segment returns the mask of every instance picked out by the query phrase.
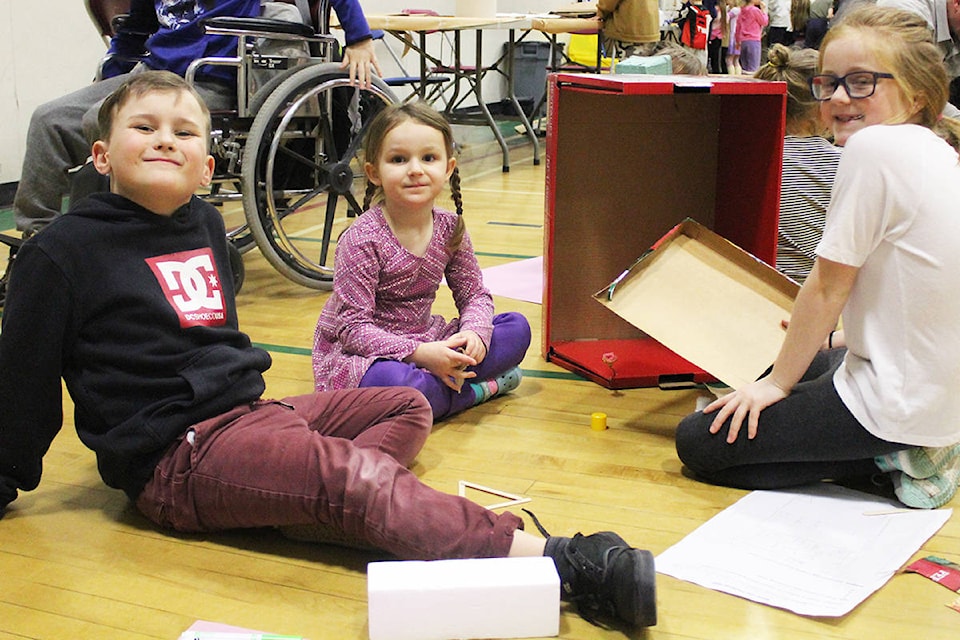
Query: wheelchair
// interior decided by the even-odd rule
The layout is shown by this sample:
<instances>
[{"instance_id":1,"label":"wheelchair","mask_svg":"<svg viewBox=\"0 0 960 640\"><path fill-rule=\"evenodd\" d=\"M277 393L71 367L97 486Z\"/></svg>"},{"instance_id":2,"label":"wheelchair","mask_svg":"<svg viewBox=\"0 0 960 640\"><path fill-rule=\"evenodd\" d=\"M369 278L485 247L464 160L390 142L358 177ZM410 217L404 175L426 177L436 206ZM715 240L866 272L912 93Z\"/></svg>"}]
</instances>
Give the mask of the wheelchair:
<instances>
[{"instance_id":1,"label":"wheelchair","mask_svg":"<svg viewBox=\"0 0 960 640\"><path fill-rule=\"evenodd\" d=\"M202 68L209 65L231 66L237 69L237 99L235 112L212 112L211 152L217 163L210 191L199 195L222 209L231 249L235 284L243 284L243 266L239 256L256 246L271 265L289 280L310 288L328 290L332 288L334 250L337 236L362 209L365 176L362 167L361 141L371 119L387 105L398 101L389 87L376 77L368 90L350 86L348 72L339 68L337 39L330 34L330 9L328 0L310 0L310 24L260 18L214 17L204 23L207 32L237 37L237 52L235 57L208 57L195 60L185 74L191 83ZM278 55L263 51L267 43L283 42L306 51L301 55ZM237 220L227 203L242 203L242 218Z\"/></svg>"}]
</instances>

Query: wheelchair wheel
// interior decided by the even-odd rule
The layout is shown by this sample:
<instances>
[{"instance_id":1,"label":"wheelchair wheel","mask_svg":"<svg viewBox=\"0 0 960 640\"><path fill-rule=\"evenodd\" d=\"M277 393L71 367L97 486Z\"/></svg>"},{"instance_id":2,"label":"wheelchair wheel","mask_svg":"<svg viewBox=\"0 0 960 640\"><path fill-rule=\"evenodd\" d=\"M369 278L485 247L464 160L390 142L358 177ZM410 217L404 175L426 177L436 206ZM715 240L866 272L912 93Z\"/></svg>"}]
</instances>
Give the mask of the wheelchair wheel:
<instances>
[{"instance_id":1,"label":"wheelchair wheel","mask_svg":"<svg viewBox=\"0 0 960 640\"><path fill-rule=\"evenodd\" d=\"M361 213L365 177L363 172L360 145L368 123L384 106L397 101L390 89L377 78L369 90L351 87L347 73L336 64L324 63L305 67L287 78L274 89L259 108L250 129L242 163L244 209L250 229L263 255L284 276L302 285L317 289L331 289L335 240L351 218Z\"/></svg>"}]
</instances>

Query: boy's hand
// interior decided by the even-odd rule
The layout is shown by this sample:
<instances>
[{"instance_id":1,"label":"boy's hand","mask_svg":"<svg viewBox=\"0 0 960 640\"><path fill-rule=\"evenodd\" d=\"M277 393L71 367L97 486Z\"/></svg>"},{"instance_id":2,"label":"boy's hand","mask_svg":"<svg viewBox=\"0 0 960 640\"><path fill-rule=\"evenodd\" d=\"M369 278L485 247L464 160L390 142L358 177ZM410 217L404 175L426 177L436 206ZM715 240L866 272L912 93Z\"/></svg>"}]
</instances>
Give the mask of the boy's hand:
<instances>
[{"instance_id":1,"label":"boy's hand","mask_svg":"<svg viewBox=\"0 0 960 640\"><path fill-rule=\"evenodd\" d=\"M351 85L369 89L372 83L373 71L375 70L377 75L383 76L378 61L375 51L373 38L345 47L340 69L348 68Z\"/></svg>"},{"instance_id":2,"label":"boy's hand","mask_svg":"<svg viewBox=\"0 0 960 640\"><path fill-rule=\"evenodd\" d=\"M465 380L476 376L475 372L464 370L469 366L473 366L477 363L472 357L457 350L462 344L462 339L455 340L451 338L445 341L423 343L419 345L410 358L412 362L429 371L436 376L447 386L457 392L461 390Z\"/></svg>"}]
</instances>

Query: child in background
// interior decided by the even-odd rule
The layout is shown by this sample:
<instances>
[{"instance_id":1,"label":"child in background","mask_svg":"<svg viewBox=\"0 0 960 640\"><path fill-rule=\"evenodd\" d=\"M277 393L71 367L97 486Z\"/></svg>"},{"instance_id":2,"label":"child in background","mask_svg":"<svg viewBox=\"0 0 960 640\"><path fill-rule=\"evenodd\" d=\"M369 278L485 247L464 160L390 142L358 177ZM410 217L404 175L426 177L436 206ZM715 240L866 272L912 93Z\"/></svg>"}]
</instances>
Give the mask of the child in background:
<instances>
[{"instance_id":1,"label":"child in background","mask_svg":"<svg viewBox=\"0 0 960 640\"><path fill-rule=\"evenodd\" d=\"M708 68L708 42L710 35L712 15L710 11L702 4L701 0L689 0L680 7L677 20L680 26L680 35L679 40L682 46L694 56L700 60L704 68Z\"/></svg>"},{"instance_id":2,"label":"child in background","mask_svg":"<svg viewBox=\"0 0 960 640\"><path fill-rule=\"evenodd\" d=\"M727 73L731 75L742 75L742 70L740 63L740 48L736 36L739 17L742 10L741 5L741 0L727 0L727 32L728 46L726 54L726 63Z\"/></svg>"},{"instance_id":3,"label":"child in background","mask_svg":"<svg viewBox=\"0 0 960 640\"><path fill-rule=\"evenodd\" d=\"M709 74L727 74L726 58L729 40L728 35L727 9L725 2L719 2L716 7L716 14L711 23L711 31L708 46Z\"/></svg>"},{"instance_id":4,"label":"child in background","mask_svg":"<svg viewBox=\"0 0 960 640\"><path fill-rule=\"evenodd\" d=\"M753 73L759 68L761 57L761 43L763 32L769 21L763 0L748 0L739 15L737 22L736 41L740 54L740 65L744 73Z\"/></svg>"},{"instance_id":5,"label":"child in background","mask_svg":"<svg viewBox=\"0 0 960 640\"><path fill-rule=\"evenodd\" d=\"M953 499L960 481L960 333L956 329L960 307L960 216L960 166L957 149L960 120L941 116L950 90L942 56L924 19L906 11L865 5L849 10L830 29L821 44L818 74L811 79L812 96L821 102L821 119L832 126L836 142L844 146L814 267L798 294L782 347L769 374L717 400L681 421L676 433L677 454L686 466L706 482L745 489L777 489L826 480L871 480L882 472L889 474L895 495L907 506L936 509ZM835 330L842 311L843 331Z\"/></svg>"},{"instance_id":6,"label":"child in background","mask_svg":"<svg viewBox=\"0 0 960 640\"><path fill-rule=\"evenodd\" d=\"M659 28L660 18L658 3L654 0L597 0L596 5L597 17L602 23L603 44L606 55L624 59L634 55L646 55L652 45L660 40L660 32Z\"/></svg>"},{"instance_id":7,"label":"child in background","mask_svg":"<svg viewBox=\"0 0 960 640\"><path fill-rule=\"evenodd\" d=\"M464 224L452 129L442 115L423 103L388 106L371 124L365 140L368 185L365 208L376 198L376 203L353 223L337 244L333 292L322 310L315 332L313 359L316 391L357 387L410 386L422 391L430 403L436 421L517 388L521 378L520 364L530 344L530 327L525 317L515 312L494 315L493 299L485 285ZM430 311L444 276L461 317L448 321ZM449 183L457 213L435 207L435 199Z\"/></svg>"},{"instance_id":8,"label":"child in background","mask_svg":"<svg viewBox=\"0 0 960 640\"><path fill-rule=\"evenodd\" d=\"M754 74L757 79L786 82L787 88L786 126L783 155L776 268L799 283L804 282L813 266L816 247L821 238L841 150L825 138L827 131L820 119L819 104L811 94L809 82L817 70L818 56L817 50L788 48L781 44L774 44L768 51L768 61Z\"/></svg>"},{"instance_id":9,"label":"child in background","mask_svg":"<svg viewBox=\"0 0 960 640\"><path fill-rule=\"evenodd\" d=\"M222 216L193 194L212 177L214 159L207 152L210 130L209 112L196 92L181 77L169 72L149 71L133 76L105 100L98 119L104 137L92 146L96 170L109 175L111 192L85 198L24 244L14 270L0 340L0 519L26 517L30 503L21 511L8 505L40 483L44 456L63 423L61 376L75 404L75 427L81 441L96 452L99 472L109 486L124 490L142 514L161 528L185 532L208 532L244 528L316 528L316 539L347 539L407 559L545 556L554 560L562 586L561 598L574 601L583 616L645 627L656 623L655 574L652 554L632 548L614 532L543 538L524 532L522 519L509 512L496 513L466 499L431 489L407 469L425 442L432 424L430 410L421 393L405 387L354 389L268 400L261 398L270 357L239 330Z\"/></svg>"},{"instance_id":10,"label":"child in background","mask_svg":"<svg viewBox=\"0 0 960 640\"><path fill-rule=\"evenodd\" d=\"M811 4L810 0L793 0L790 4L790 20L793 38L791 45L800 48L805 48L807 26L810 19L811 11Z\"/></svg>"},{"instance_id":11,"label":"child in background","mask_svg":"<svg viewBox=\"0 0 960 640\"><path fill-rule=\"evenodd\" d=\"M665 55L669 55L671 59L671 70L673 74L680 75L696 75L700 76L708 74L707 66L703 63L701 59L695 55L687 48L671 40L662 40L654 45L650 51L650 56Z\"/></svg>"}]
</instances>

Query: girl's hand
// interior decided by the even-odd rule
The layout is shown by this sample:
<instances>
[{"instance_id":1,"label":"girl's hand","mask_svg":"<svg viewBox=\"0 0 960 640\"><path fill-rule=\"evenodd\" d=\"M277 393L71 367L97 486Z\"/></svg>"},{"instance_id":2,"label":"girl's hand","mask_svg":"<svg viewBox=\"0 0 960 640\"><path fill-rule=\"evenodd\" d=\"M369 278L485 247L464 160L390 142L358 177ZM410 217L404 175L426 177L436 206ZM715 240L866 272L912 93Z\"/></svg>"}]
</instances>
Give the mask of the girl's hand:
<instances>
[{"instance_id":1,"label":"girl's hand","mask_svg":"<svg viewBox=\"0 0 960 640\"><path fill-rule=\"evenodd\" d=\"M412 362L436 375L446 386L460 393L465 380L476 376L476 372L464 370L469 366L473 366L477 363L472 357L457 350L459 343L451 338L445 341L423 343L419 345L410 358Z\"/></svg>"},{"instance_id":2,"label":"girl's hand","mask_svg":"<svg viewBox=\"0 0 960 640\"><path fill-rule=\"evenodd\" d=\"M486 347L479 335L471 330L466 330L457 333L450 337L448 341L455 341L465 354L473 358L476 364L482 362L485 357L487 352Z\"/></svg>"},{"instance_id":3,"label":"girl's hand","mask_svg":"<svg viewBox=\"0 0 960 640\"><path fill-rule=\"evenodd\" d=\"M731 418L730 428L726 439L727 443L734 443L737 438L745 418L747 419L747 433L748 439L754 439L757 434L759 416L762 410L786 397L789 394L771 380L771 376L767 376L759 380L714 401L703 410L705 414L718 411L717 415L709 427L709 433L717 434L727 419Z\"/></svg>"}]
</instances>

